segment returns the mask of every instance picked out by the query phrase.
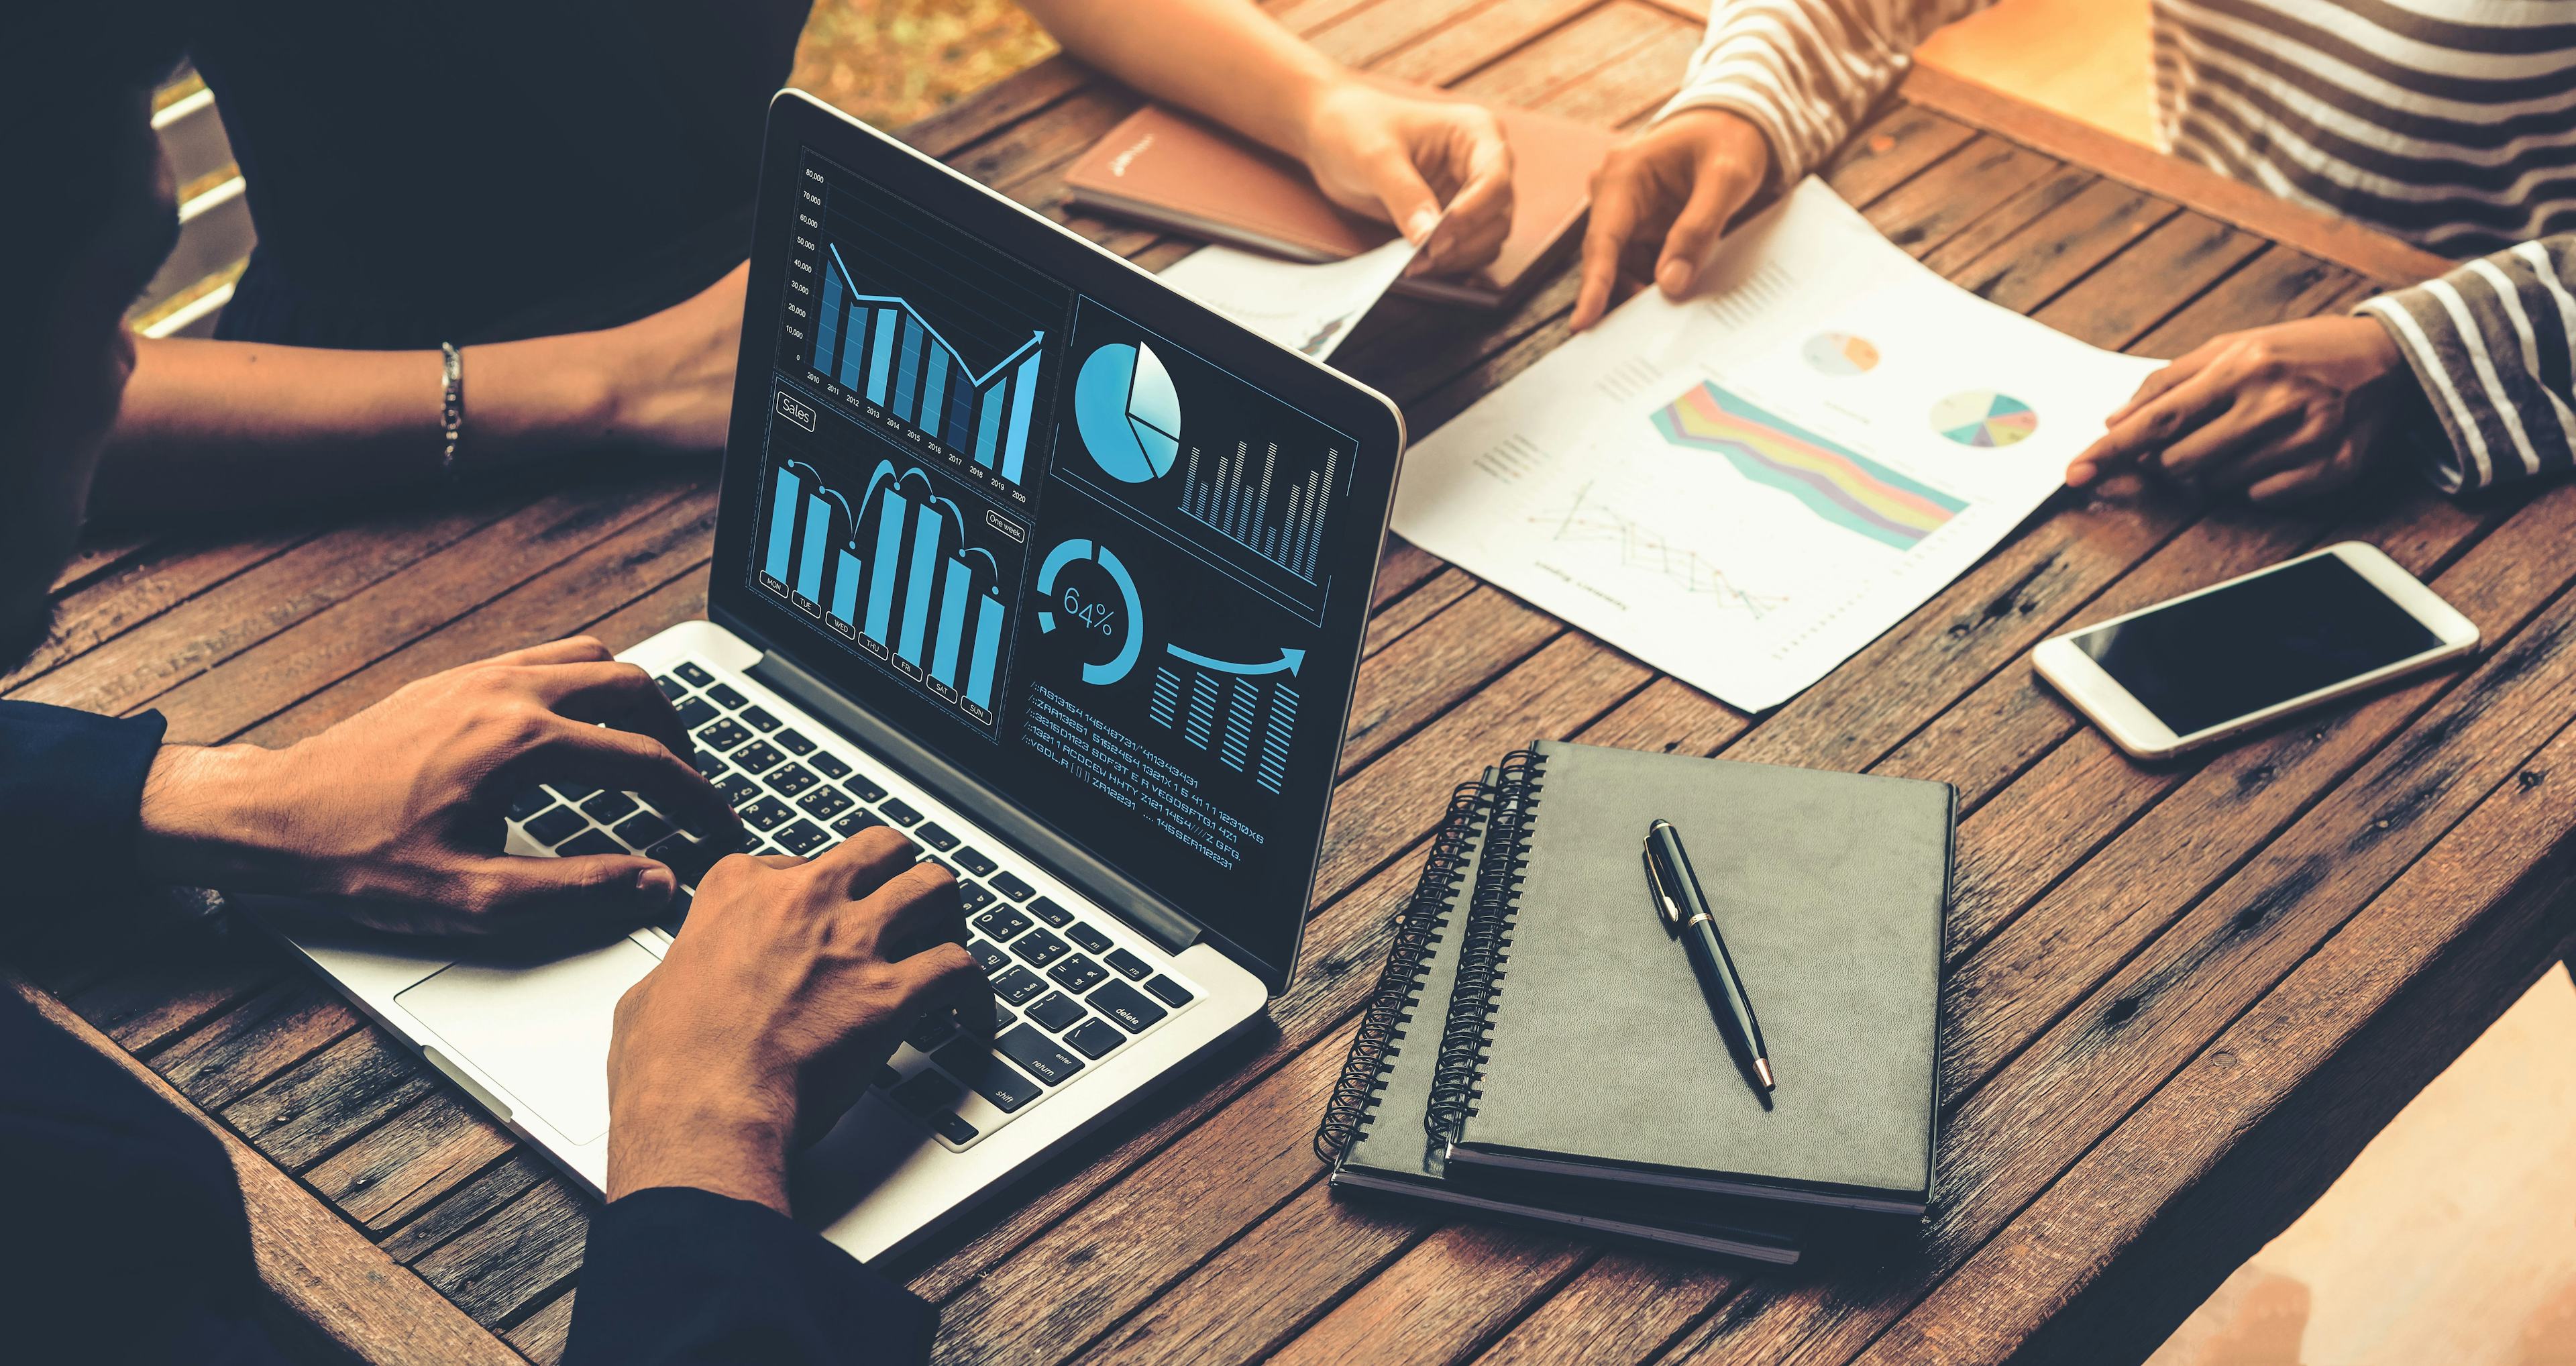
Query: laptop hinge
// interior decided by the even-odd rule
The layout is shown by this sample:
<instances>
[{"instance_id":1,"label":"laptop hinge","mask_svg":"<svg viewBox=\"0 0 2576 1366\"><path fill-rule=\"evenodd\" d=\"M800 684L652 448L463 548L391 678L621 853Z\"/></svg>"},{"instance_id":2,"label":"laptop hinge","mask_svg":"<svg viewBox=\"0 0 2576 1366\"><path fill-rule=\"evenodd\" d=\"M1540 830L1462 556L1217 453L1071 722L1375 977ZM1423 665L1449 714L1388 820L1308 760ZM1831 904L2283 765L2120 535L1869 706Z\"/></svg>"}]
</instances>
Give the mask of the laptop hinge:
<instances>
[{"instance_id":1,"label":"laptop hinge","mask_svg":"<svg viewBox=\"0 0 2576 1366\"><path fill-rule=\"evenodd\" d=\"M746 670L751 677L781 693L1031 857L1104 908L1116 914L1168 952L1176 954L1202 940L1203 930L1182 912L1041 823L981 783L867 711L852 704L829 685L777 651L769 650Z\"/></svg>"}]
</instances>

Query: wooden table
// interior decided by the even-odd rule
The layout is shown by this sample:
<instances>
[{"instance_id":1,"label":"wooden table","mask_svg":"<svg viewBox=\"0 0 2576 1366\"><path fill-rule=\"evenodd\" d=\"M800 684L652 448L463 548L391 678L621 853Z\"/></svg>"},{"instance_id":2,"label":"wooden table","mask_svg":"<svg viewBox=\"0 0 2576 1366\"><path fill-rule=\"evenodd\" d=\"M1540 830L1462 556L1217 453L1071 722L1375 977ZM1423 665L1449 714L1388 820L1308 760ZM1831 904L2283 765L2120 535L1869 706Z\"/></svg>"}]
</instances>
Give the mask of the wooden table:
<instances>
[{"instance_id":1,"label":"wooden table","mask_svg":"<svg viewBox=\"0 0 2576 1366\"><path fill-rule=\"evenodd\" d=\"M2576 487L2467 505L2402 488L2324 518L2063 499L1850 664L1767 717L1743 716L1400 542L1387 547L1301 977L1264 1035L1205 1064L1128 1119L1041 1169L898 1274L943 1308L942 1361L1796 1362L2133 1361L2330 1180L2388 1116L2520 993L2568 939L2566 834L2576 826L2576 598ZM1938 1215L1895 1264L1773 1276L1330 1198L1306 1144L1445 790L1476 764L1535 736L1947 779L1963 792L1960 886L1948 951ZM701 611L715 496L705 469L586 472L338 521L206 531L93 547L63 580L61 633L8 693L113 712L160 707L178 739L291 742L429 671L539 639L590 630L621 647ZM454 1325L424 1284L534 1361L560 1356L592 1203L313 978L251 935L213 933L24 962L26 972L344 1217L382 1308L339 1334L386 1359L435 1359L408 1324ZM1900 246L1983 295L2096 344L2167 357L2221 331L2329 310L2439 268L2430 258L1926 72L1833 165L1829 180ZM2133 765L2035 684L2024 656L2046 634L2348 535L2380 544L2483 624L2493 645L2474 664L2176 767ZM1346 61L1609 125L1637 121L1673 86L1699 22L1640 0L1290 0L1282 16ZM1055 60L913 130L916 143L1058 215L1062 168L1132 104ZM1506 318L1409 308L1346 363L1400 398L1425 432L1562 340L1572 282L1560 278ZM1075 228L1157 267L1186 245L1079 217Z\"/></svg>"}]
</instances>

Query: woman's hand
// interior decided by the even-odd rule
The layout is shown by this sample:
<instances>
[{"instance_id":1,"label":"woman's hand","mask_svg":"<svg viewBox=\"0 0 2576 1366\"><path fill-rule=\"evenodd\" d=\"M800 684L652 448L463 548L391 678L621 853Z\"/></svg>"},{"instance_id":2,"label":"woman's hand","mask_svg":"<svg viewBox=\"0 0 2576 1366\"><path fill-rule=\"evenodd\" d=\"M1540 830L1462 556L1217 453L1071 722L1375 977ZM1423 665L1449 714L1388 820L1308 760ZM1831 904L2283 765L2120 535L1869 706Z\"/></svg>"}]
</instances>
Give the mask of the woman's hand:
<instances>
[{"instance_id":1,"label":"woman's hand","mask_svg":"<svg viewBox=\"0 0 2576 1366\"><path fill-rule=\"evenodd\" d=\"M1490 109L1468 102L1407 97L1350 77L1326 85L1310 104L1304 122L1302 155L1323 191L1342 207L1389 221L1420 248L1427 271L1462 275L1491 263L1509 232L1513 204L1511 155L1500 124Z\"/></svg>"},{"instance_id":2,"label":"woman's hand","mask_svg":"<svg viewBox=\"0 0 2576 1366\"><path fill-rule=\"evenodd\" d=\"M1756 126L1738 114L1716 108L1693 108L1678 112L1614 143L1593 179L1593 201L1580 264L1580 288L1570 327L1579 332L1595 324L1609 310L1620 278L1653 279L1675 302L1686 298L1716 252L1725 224L1766 181L1771 165L1770 145Z\"/></svg>"},{"instance_id":3,"label":"woman's hand","mask_svg":"<svg viewBox=\"0 0 2576 1366\"><path fill-rule=\"evenodd\" d=\"M2217 337L2150 376L2131 400L2107 419L2108 432L2069 464L2066 483L2079 488L2132 468L2207 493L2242 493L2259 505L2309 500L2350 485L2386 457L2388 443L2380 440L2407 400L2420 391L2397 345L2380 323L2369 317L2312 318Z\"/></svg>"}]
</instances>

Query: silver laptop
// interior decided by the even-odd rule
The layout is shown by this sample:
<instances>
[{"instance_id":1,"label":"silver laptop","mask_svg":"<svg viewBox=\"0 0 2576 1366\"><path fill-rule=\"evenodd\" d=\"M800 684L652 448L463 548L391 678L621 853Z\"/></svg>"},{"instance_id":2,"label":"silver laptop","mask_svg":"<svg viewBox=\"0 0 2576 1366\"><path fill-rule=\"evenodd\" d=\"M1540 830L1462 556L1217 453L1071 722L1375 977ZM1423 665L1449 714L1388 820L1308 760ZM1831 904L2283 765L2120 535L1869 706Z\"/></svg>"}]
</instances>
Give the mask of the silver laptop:
<instances>
[{"instance_id":1,"label":"silver laptop","mask_svg":"<svg viewBox=\"0 0 2576 1366\"><path fill-rule=\"evenodd\" d=\"M797 1165L799 1209L862 1258L894 1251L1257 1017L1293 975L1404 433L1386 398L1215 317L1119 258L794 90L770 108L739 371L705 619L676 626L624 654L653 673L693 734L696 765L737 807L758 851L811 855L872 824L894 826L956 874L1001 1020L991 1047L935 1020L916 1027L867 1094ZM299 948L366 1010L595 1192L605 1181L608 1118L604 1068L613 1004L683 930L686 892L667 921L551 961L421 957L418 944L295 937ZM706 859L639 795L562 783L529 790L510 811L509 848L530 855L637 849L692 874Z\"/></svg>"}]
</instances>

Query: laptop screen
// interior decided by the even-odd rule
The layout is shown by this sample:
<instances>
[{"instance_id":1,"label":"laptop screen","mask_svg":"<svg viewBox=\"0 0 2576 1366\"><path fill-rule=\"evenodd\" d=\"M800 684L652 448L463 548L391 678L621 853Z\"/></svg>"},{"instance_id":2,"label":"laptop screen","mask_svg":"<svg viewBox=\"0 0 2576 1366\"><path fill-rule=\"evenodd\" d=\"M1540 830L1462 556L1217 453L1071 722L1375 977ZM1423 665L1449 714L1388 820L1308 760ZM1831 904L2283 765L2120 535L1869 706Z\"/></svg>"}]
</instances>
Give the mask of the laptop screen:
<instances>
[{"instance_id":1,"label":"laptop screen","mask_svg":"<svg viewBox=\"0 0 2576 1366\"><path fill-rule=\"evenodd\" d=\"M766 635L861 706L1284 974L1304 910L1389 489L1393 450L1367 448L1347 432L1045 268L1046 251L1009 250L956 220L1054 237L994 206L948 217L809 145L798 145L792 185L771 174L765 194L792 193L792 214L763 213L763 232L785 235L755 484L728 453L728 524L754 499L747 550L733 563ZM1135 306L1187 321L1159 291L1108 261L1102 283Z\"/></svg>"}]
</instances>

